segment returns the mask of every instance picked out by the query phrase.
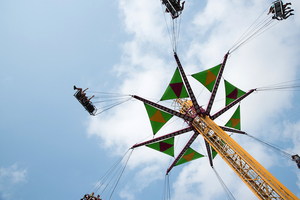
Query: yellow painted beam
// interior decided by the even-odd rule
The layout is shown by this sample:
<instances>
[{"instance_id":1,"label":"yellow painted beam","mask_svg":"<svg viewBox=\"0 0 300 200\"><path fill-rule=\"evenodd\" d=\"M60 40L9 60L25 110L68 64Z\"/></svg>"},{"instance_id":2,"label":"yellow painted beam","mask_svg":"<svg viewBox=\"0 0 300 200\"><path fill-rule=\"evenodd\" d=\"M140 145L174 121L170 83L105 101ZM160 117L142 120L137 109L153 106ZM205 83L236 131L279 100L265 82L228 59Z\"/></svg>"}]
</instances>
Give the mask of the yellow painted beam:
<instances>
[{"instance_id":1,"label":"yellow painted beam","mask_svg":"<svg viewBox=\"0 0 300 200\"><path fill-rule=\"evenodd\" d=\"M298 198L280 182L258 162L236 142L227 134L214 122L207 116L198 116L193 120L193 125L196 129L223 159L236 173L243 181L252 191L260 199L293 200L297 200ZM191 101L187 100L183 101L180 99L175 100L181 106L180 112L191 116L196 114L195 110L193 109Z\"/></svg>"}]
</instances>

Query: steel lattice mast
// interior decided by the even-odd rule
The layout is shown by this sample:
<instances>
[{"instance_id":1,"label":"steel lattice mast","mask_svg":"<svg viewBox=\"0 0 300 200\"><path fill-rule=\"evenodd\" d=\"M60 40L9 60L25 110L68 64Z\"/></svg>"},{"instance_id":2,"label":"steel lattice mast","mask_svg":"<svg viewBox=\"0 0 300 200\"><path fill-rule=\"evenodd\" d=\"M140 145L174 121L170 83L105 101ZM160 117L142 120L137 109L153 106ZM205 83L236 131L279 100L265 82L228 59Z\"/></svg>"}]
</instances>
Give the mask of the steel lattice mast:
<instances>
[{"instance_id":1,"label":"steel lattice mast","mask_svg":"<svg viewBox=\"0 0 300 200\"><path fill-rule=\"evenodd\" d=\"M204 138L233 170L256 195L259 199L277 199L275 200L288 199L293 200L298 198L292 193L281 183L260 164L248 153L216 124L207 116L203 117L198 115L193 122L193 126ZM187 101L185 102L179 99L182 104L188 105ZM182 109L183 113L187 111Z\"/></svg>"}]
</instances>

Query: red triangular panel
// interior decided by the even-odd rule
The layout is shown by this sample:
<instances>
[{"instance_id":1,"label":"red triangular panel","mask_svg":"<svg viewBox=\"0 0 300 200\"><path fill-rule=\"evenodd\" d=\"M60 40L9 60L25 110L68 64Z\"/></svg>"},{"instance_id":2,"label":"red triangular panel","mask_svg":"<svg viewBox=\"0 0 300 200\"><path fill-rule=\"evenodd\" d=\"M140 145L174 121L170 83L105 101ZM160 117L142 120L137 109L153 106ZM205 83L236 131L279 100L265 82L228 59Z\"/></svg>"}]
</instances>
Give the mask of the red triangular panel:
<instances>
[{"instance_id":1,"label":"red triangular panel","mask_svg":"<svg viewBox=\"0 0 300 200\"><path fill-rule=\"evenodd\" d=\"M176 95L178 99L180 97L183 85L183 82L179 82L181 83L173 83L169 84L172 89Z\"/></svg>"},{"instance_id":2,"label":"red triangular panel","mask_svg":"<svg viewBox=\"0 0 300 200\"><path fill-rule=\"evenodd\" d=\"M160 142L159 144L160 148L160 151L163 152L172 147L173 145L174 144L169 144L164 142Z\"/></svg>"},{"instance_id":3,"label":"red triangular panel","mask_svg":"<svg viewBox=\"0 0 300 200\"><path fill-rule=\"evenodd\" d=\"M236 99L237 99L238 93L238 91L236 87L227 97L227 98Z\"/></svg>"}]
</instances>

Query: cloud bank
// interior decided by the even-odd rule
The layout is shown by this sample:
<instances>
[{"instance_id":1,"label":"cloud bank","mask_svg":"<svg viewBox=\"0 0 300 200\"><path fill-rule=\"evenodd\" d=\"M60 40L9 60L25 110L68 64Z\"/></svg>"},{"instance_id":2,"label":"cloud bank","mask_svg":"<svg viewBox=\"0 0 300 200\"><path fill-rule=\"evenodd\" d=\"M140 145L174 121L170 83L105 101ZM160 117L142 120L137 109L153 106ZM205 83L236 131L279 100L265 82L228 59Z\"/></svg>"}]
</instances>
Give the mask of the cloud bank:
<instances>
[{"instance_id":1,"label":"cloud bank","mask_svg":"<svg viewBox=\"0 0 300 200\"><path fill-rule=\"evenodd\" d=\"M123 51L121 62L114 65L114 71L122 83L115 92L126 94L136 94L154 101L159 100L171 78L176 68L175 62L172 57L172 51L160 3L149 0L119 0L120 17L123 22L124 28L132 38L122 45ZM209 0L204 4L194 0L186 3L181 26L182 32L179 43L180 52L179 57L187 74L195 73L214 66L222 61L224 55L233 44L262 12L267 9L271 2L266 0L241 1L229 0ZM228 60L223 77L244 91L277 83L296 79L299 65L299 49L300 20L296 17L292 17L285 21L281 22L233 53ZM242 102L241 106L242 118L242 129L248 133L257 137L277 141L283 137L290 144L292 152L299 152L299 125L300 121L297 117L290 121L288 116L284 115L284 111L293 107L292 97L295 95L291 92L279 93L273 92L265 93L259 92L252 95ZM102 142L101 147L109 150L114 149L115 155L121 155L134 144L151 138L151 127L143 103L136 101L132 101L108 112L88 120L88 135L100 137ZM184 165L172 185L173 194L172 199L224 199L224 192L213 171L205 158ZM133 181L124 188L120 194L121 198L130 200L135 199L135 194L141 191L154 181L161 179L170 161L167 157L144 147L135 150L129 164L129 168L137 172ZM234 196L239 199L252 199L256 197L232 171L221 158L215 158L215 165L216 169ZM255 159L268 169L274 167L280 159L276 153L272 152L249 138L233 136ZM199 84L189 78L196 94L201 94L198 99L199 104L203 105L207 103L209 94L205 91L200 93L203 89ZM159 135L180 129L183 125L179 119L169 126L163 128ZM224 125L232 111L216 120L217 124ZM218 101L214 105L212 112L216 112L224 106L224 101ZM221 84L216 100L224 99L224 85ZM300 10L300 3L296 2L292 4L295 10ZM205 154L197 143L198 151ZM298 189L300 183L298 174Z\"/></svg>"}]
</instances>

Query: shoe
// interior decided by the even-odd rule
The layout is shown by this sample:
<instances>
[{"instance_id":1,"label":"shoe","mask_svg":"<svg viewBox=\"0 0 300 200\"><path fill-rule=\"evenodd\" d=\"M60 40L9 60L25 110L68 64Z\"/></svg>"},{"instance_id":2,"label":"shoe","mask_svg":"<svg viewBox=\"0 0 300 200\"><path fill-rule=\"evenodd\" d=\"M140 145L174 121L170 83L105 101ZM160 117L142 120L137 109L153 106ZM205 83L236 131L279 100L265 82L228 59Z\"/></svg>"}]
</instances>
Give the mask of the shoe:
<instances>
[{"instance_id":1,"label":"shoe","mask_svg":"<svg viewBox=\"0 0 300 200\"><path fill-rule=\"evenodd\" d=\"M290 13L290 15L295 15L292 13Z\"/></svg>"},{"instance_id":2,"label":"shoe","mask_svg":"<svg viewBox=\"0 0 300 200\"><path fill-rule=\"evenodd\" d=\"M74 90L76 90L76 86L74 84Z\"/></svg>"}]
</instances>

